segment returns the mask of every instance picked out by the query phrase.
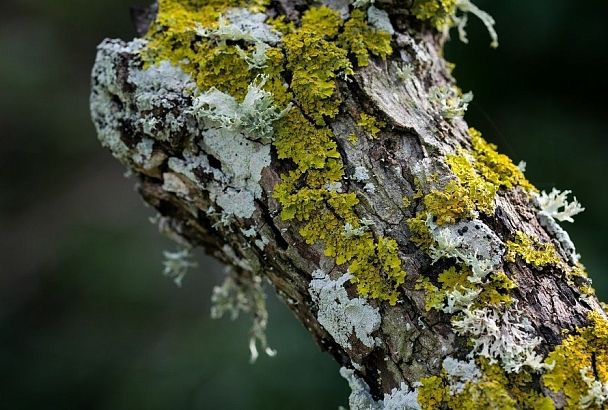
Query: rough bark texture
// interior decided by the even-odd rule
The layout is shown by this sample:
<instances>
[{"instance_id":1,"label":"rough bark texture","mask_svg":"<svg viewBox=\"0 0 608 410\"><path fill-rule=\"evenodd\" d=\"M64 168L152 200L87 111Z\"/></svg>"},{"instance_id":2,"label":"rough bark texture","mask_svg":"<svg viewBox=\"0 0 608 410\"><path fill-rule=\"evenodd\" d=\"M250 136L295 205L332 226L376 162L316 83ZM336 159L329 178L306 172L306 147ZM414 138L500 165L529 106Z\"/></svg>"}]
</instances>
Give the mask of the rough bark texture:
<instances>
[{"instance_id":1,"label":"rough bark texture","mask_svg":"<svg viewBox=\"0 0 608 410\"><path fill-rule=\"evenodd\" d=\"M392 36L393 54L386 60L372 58L367 66L357 68L349 81L338 80L338 93L342 100L339 113L328 120L348 177L360 166L366 169L374 189L353 178L343 178L342 190L357 193L356 215L374 222L368 226L375 236L393 238L398 244L398 255L407 277L399 289L399 302L394 306L372 298L366 302L380 311L381 324L373 334L376 342L370 347L351 334L349 348L340 345L319 322L317 304L309 291L314 272L320 269L336 279L345 273L348 265L336 265L334 258L325 256L322 244L308 245L299 233L300 223L281 219L281 206L273 197L273 189L291 165L271 151L272 162L263 168L260 181L262 193L255 201L255 211L250 218L234 218L224 225L210 209L219 209L208 193L186 178L178 176L167 164L169 158L180 156L188 139L177 128L168 138L156 141L151 158L155 166L143 166L133 159L137 146L146 135L137 121L151 112L139 113L135 101L136 85L128 79L137 52L129 52L125 44L119 41L103 43L98 53L112 56L112 66L102 68L113 80L111 84L102 78L98 66L93 77L93 99L104 97L112 108L102 112L94 105L93 117L102 134L111 128L127 148L121 158L137 175L139 192L161 215L162 228L182 243L202 247L211 255L242 272L253 272L266 278L323 350L327 351L344 367L356 367L358 377L364 379L376 400L405 382L411 388L424 377L439 373L446 356L464 357L471 349L466 336L458 335L450 321L451 315L425 306L425 290L415 289L420 277L433 278L454 263L442 258L433 265L426 251L413 243L407 221L424 208L423 199L415 192L429 193L423 179L450 180L454 175L441 159L460 150L472 148L463 118L445 119L429 99L429 89L454 82L441 55L443 37L406 14L407 2L377 1L375 6L389 12L396 33ZM536 267L519 258L512 262L502 261L501 268L518 286L508 294L530 321L536 336L543 339L535 351L543 357L561 343L564 329L573 330L588 323L588 312L602 309L595 297L582 295L577 280L571 281L555 266ZM544 222L536 203L522 187L497 190L494 215L480 214L476 221L487 237L493 234L502 244L514 238L518 231L555 246L563 264L573 265L573 253L551 223ZM360 138L357 144L348 143L347 135L361 133L355 121L363 111L387 123L375 138ZM269 15L280 14L298 22L309 1L281 1L266 10ZM167 107L155 107L153 114L162 121L169 110L178 116L181 110L192 105L191 96L176 93ZM407 82L401 78L395 61L408 63L414 70ZM140 34L150 18L149 12L138 12L136 20ZM540 386L538 390L552 396L558 408L564 404L564 398ZM114 122L107 112L120 113L127 109L133 114ZM209 163L220 170L228 165L208 154ZM201 182L215 176L202 170L193 170ZM349 298L357 298L356 288L346 283ZM403 197L413 198L411 204L404 206ZM243 232L256 226L254 236ZM177 180L180 188L167 182Z\"/></svg>"}]
</instances>

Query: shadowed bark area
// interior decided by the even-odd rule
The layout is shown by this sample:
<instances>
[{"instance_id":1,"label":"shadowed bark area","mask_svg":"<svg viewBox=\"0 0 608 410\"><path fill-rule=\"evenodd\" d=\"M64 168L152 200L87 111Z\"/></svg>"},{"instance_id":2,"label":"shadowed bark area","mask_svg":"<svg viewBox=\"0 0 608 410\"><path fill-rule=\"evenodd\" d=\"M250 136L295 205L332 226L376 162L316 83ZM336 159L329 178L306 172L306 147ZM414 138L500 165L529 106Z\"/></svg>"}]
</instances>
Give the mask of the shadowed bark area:
<instances>
[{"instance_id":1,"label":"shadowed bark area","mask_svg":"<svg viewBox=\"0 0 608 410\"><path fill-rule=\"evenodd\" d=\"M281 217L282 206L273 195L276 186L294 166L290 160L279 159L275 147L270 150L270 163L261 170L260 189L251 217L223 218L213 190L231 188L219 181L232 162L202 148L206 166L190 168L194 179L185 177L169 164L172 159L188 160L184 155L194 138L205 138L190 115L194 96L190 93L171 93L170 102L142 111L138 104L138 83L132 80L134 71L145 70L138 50L119 40L106 40L100 47L93 79L92 101L102 102L93 104L93 117L100 134L114 136L113 151L137 176L139 194L160 213L162 229L184 245L204 248L206 252L234 268L239 276L261 275L270 283L323 350L327 351L343 366L357 369L356 374L366 382L375 400L404 383L413 389L422 378L439 374L446 357L464 358L471 352L470 335L457 333L452 322L454 312L427 308L427 290L419 286L423 277L437 286L440 273L461 262L452 257L439 258L434 264L428 249L412 241L413 234L407 222L426 209L425 197L454 179L454 172L446 163L446 157L474 150L466 122L460 116L445 118L431 97L433 88L455 84L441 51L445 38L408 14L409 2L376 1L375 7L387 11L395 31L391 38L392 54L385 59L371 57L367 66L356 66L352 77L335 79L341 103L337 115L325 118L345 169L340 189L358 196L354 212L376 239L385 237L396 240L401 267L407 274L404 283L398 286L398 302L394 305L378 299L367 299L365 303L380 312L381 324L371 333L375 342L366 344L353 331L347 344L338 342L319 321L319 307L310 290L314 272L323 271L333 280L348 272L348 264L337 264L335 258L327 256L322 243L307 244L300 233L303 223ZM576 256L554 221L542 216L534 194L520 186L499 187L495 195L493 213L480 212L463 226L462 238L493 242L502 250L521 233L541 243L552 244L560 261L536 266L520 257L509 260L502 258L494 270L503 272L517 287L502 292L510 296L512 307L531 322L530 334L541 339L534 351L544 357L562 342L564 329L572 331L587 324L589 311L603 311L595 297L582 292L586 279L569 276L565 270L576 267ZM310 2L279 1L266 9L268 16L283 15L298 25ZM159 128L166 127L167 115L186 119L161 139L141 125L154 117ZM385 123L374 138L364 133L359 123L363 112ZM532 389L551 397L558 408L564 406L564 396L550 391L540 383L536 373ZM135 13L138 32L142 35L152 18L149 10ZM154 141L145 164L140 160L142 143L148 138ZM353 283L344 283L350 299L360 297ZM368 171L364 178L353 177L359 168ZM484 232L478 236L465 232L469 229ZM290 83L290 73L284 72L284 81ZM411 73L403 74L403 66L411 67ZM232 161L249 161L239 156ZM349 3L336 1L331 6Z\"/></svg>"}]
</instances>

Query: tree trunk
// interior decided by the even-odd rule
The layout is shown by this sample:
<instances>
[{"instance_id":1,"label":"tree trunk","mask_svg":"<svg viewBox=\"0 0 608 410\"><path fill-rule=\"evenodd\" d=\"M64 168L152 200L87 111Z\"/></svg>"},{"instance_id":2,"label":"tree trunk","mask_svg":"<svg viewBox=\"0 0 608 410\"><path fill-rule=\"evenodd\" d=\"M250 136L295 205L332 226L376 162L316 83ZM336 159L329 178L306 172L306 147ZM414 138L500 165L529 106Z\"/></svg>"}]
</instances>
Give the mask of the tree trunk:
<instances>
[{"instance_id":1,"label":"tree trunk","mask_svg":"<svg viewBox=\"0 0 608 410\"><path fill-rule=\"evenodd\" d=\"M190 1L166 0L157 8L136 13L139 32L148 34L135 41L106 40L100 45L93 73L92 114L102 143L137 176L139 193L158 211L160 228L186 247L199 246L234 269L229 283L214 294L218 315L236 308L228 298L231 291L246 297L240 307L255 311L258 319L253 341L262 342L265 323L258 276L268 281L318 343L340 363L352 389L350 408L551 408L602 407L607 394L593 393L594 383L606 389L598 332L605 315L587 280L571 241L555 220L567 219L579 209L555 196L537 193L514 164L499 154L462 120L468 97L457 89L441 51L446 34L435 29L457 25L472 5L466 0L439 20L441 8L425 18L422 7L434 1L378 1L373 5L339 0L323 2L331 8L312 6L312 1ZM569 363L564 340L588 341L577 366L568 370L578 387L570 390L561 373ZM179 275L188 262L173 254L166 271ZM265 19L227 5L248 7L271 18ZM306 44L307 38L322 46ZM261 106L270 99L273 107Z\"/></svg>"}]
</instances>

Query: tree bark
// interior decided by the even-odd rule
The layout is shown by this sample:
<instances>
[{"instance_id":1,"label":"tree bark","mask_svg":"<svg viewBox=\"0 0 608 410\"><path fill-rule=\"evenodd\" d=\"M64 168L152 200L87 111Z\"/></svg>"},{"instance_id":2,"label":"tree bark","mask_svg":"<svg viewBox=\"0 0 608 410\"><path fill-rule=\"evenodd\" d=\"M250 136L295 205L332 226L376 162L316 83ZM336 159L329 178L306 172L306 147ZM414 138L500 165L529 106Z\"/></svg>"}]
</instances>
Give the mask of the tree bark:
<instances>
[{"instance_id":1,"label":"tree bark","mask_svg":"<svg viewBox=\"0 0 608 410\"><path fill-rule=\"evenodd\" d=\"M345 170L341 190L356 193L359 202L354 208L359 219L370 221L366 227L375 238L384 237L396 240L401 267L407 274L405 282L398 287L398 304L360 296L351 281L342 283L351 301L361 297L361 304L380 313L379 325L371 328L369 343L350 326L346 341L340 340L320 322L320 287L315 294L313 280L332 283L347 273L348 264L337 264L335 258L325 255L323 243L307 244L300 233L301 223L281 217L282 205L272 196L276 186L292 166L271 148L271 162L263 168L259 182L261 189L251 217L235 217L223 222L214 194L200 187L216 178L222 187L221 176L231 162L208 151L206 167L191 169L200 185L168 165L172 158L187 160L182 154L193 132L186 124L170 130L161 138L156 131L146 130L141 124L153 116L164 128L169 113L179 118L192 106L192 94L173 92L167 99L171 102L143 112L138 106L138 83L132 80L134 71L144 72L137 49L121 40L107 40L100 45L93 75L92 108L94 121L105 145L137 176L139 194L159 212L162 229L184 245L204 248L206 252L235 269L237 279L261 275L269 282L324 351L328 351L341 366L356 369L356 377L366 383L374 401L405 384L412 391L424 377L439 375L446 357L464 358L472 351L466 335L459 333L452 323L453 314L426 307L426 291L419 286L424 277L439 287L437 278L441 271L459 263L449 256L433 263L428 250L414 243L408 221L426 209L425 196L455 177L445 160L446 156L473 149L466 122L459 116L448 118L440 113L430 94L433 88L455 84L441 52L445 36L411 17L408 2L377 1L374 7L387 11L395 31L392 37L392 54L386 59L371 57L367 66L358 66L348 80L336 79L341 104L338 114L326 118ZM466 222L468 229L477 229L504 251L505 244L517 237L518 232L555 248L560 262L538 267L520 257L510 261L503 257L498 266L517 286L508 292L516 316L530 321L530 335L541 340L533 350L543 358L564 340L563 332L587 326L589 311L604 312L596 298L581 291L586 279L565 275L561 266L576 267L576 254L553 219L543 215L535 196L521 187L502 187L495 194L495 210L490 216L482 213ZM265 9L268 16L283 15L297 24L312 1L280 1ZM376 138L367 138L356 123L362 112L385 122ZM550 397L558 409L565 405L564 398L537 382L533 389ZM141 145L147 138L155 142L144 164ZM149 14L139 12L139 33ZM368 170L365 178L354 178L357 169ZM353 132L359 136L356 145L347 139ZM414 68L404 81L403 66ZM466 240L477 241L479 236L463 234ZM330 1L330 6L345 4L349 2ZM404 197L412 200L404 207ZM541 374L532 373L538 382Z\"/></svg>"}]
</instances>

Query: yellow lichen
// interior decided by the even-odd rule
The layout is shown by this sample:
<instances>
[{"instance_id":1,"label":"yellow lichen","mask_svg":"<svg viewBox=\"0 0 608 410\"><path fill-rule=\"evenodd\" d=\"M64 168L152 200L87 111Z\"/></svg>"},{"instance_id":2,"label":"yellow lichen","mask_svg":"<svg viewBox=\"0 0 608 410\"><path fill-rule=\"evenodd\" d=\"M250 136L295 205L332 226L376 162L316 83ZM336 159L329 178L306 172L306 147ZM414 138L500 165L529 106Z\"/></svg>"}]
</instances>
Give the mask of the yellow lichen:
<instances>
[{"instance_id":1,"label":"yellow lichen","mask_svg":"<svg viewBox=\"0 0 608 410\"><path fill-rule=\"evenodd\" d=\"M452 180L448 182L443 190L434 190L424 196L424 202L427 212L434 216L434 221L437 225L452 224L471 217L475 208L475 204L469 195L468 191L456 180Z\"/></svg>"},{"instance_id":2,"label":"yellow lichen","mask_svg":"<svg viewBox=\"0 0 608 410\"><path fill-rule=\"evenodd\" d=\"M545 361L548 365L553 365L552 369L547 371L542 378L543 385L555 392L562 392L566 399L566 410L581 408L581 399L588 393L589 387L584 377L595 379L602 383L608 383L608 322L602 314L594 311L589 314L590 326L577 329L576 333L568 336L547 357Z\"/></svg>"},{"instance_id":3,"label":"yellow lichen","mask_svg":"<svg viewBox=\"0 0 608 410\"><path fill-rule=\"evenodd\" d=\"M160 0L156 21L151 25L146 37L148 44L140 53L145 66L155 65L163 61L169 61L179 66L194 78L199 89L204 91L214 87L241 100L246 94L248 85L260 74L266 74L269 78L265 85L271 93L277 92L276 99L279 103L286 100L282 82L279 78L282 57L282 53L277 53L278 49L266 50L271 59L268 70L250 68L243 56L252 56L255 46L239 46L235 44L229 44L200 36L198 29L213 29L218 27L219 17L231 7L246 7L253 11L262 11L269 1L263 0L250 1L240 0Z\"/></svg>"},{"instance_id":4,"label":"yellow lichen","mask_svg":"<svg viewBox=\"0 0 608 410\"><path fill-rule=\"evenodd\" d=\"M457 10L456 6L457 2L456 0L415 0L412 7L412 14L420 20L429 21L437 30L442 31L452 26L453 22L453 18Z\"/></svg>"},{"instance_id":5,"label":"yellow lichen","mask_svg":"<svg viewBox=\"0 0 608 410\"><path fill-rule=\"evenodd\" d=\"M456 410L470 410L483 409L506 410L524 409L535 410L554 410L555 406L551 399L534 390L535 386L533 377L528 373L508 374L496 364L490 364L486 358L478 358L477 362L481 372L481 377L468 381L457 391L451 390L450 380L445 370L438 375L421 378L421 385L418 389L418 402L423 410L433 410L445 408Z\"/></svg>"},{"instance_id":6,"label":"yellow lichen","mask_svg":"<svg viewBox=\"0 0 608 410\"><path fill-rule=\"evenodd\" d=\"M418 389L418 402L423 410L433 410L440 409L449 396L448 388L445 386L442 378L438 376L431 376L420 379L420 386Z\"/></svg>"},{"instance_id":7,"label":"yellow lichen","mask_svg":"<svg viewBox=\"0 0 608 410\"><path fill-rule=\"evenodd\" d=\"M296 163L300 169L300 172L304 172L311 168L324 168L327 158L340 158L335 141L332 139L333 134L329 128L319 128L310 123L304 116L299 109L294 108L283 118L275 124L275 144L279 159L290 159Z\"/></svg>"},{"instance_id":8,"label":"yellow lichen","mask_svg":"<svg viewBox=\"0 0 608 410\"><path fill-rule=\"evenodd\" d=\"M302 25L303 29L312 31L320 34L327 38L332 38L336 36L342 26L343 22L338 12L325 6L315 7L308 10L302 17Z\"/></svg>"},{"instance_id":9,"label":"yellow lichen","mask_svg":"<svg viewBox=\"0 0 608 410\"><path fill-rule=\"evenodd\" d=\"M444 158L456 178L451 180L440 189L433 189L425 195L418 191L418 196L422 196L425 208L407 222L413 235L411 239L414 243L426 249L433 243L426 222L429 218L436 225L451 224L464 220L468 220L475 216L477 211L490 216L494 214L496 193L502 188L510 189L516 186L520 186L527 190L534 190L533 186L527 181L518 167L513 164L509 158L496 152L494 146L484 141L478 131L470 128L469 133L471 137L473 148L469 151L460 149L457 154L449 154ZM428 182L433 182L430 177Z\"/></svg>"},{"instance_id":10,"label":"yellow lichen","mask_svg":"<svg viewBox=\"0 0 608 410\"><path fill-rule=\"evenodd\" d=\"M382 127L386 125L383 121L379 120L372 116L365 113L361 113L357 122L357 125L367 132L369 138L373 139L377 138L378 133L380 132Z\"/></svg>"},{"instance_id":11,"label":"yellow lichen","mask_svg":"<svg viewBox=\"0 0 608 410\"><path fill-rule=\"evenodd\" d=\"M352 73L351 64L347 57L347 51L341 48L322 34L315 31L316 21L311 18L307 18L315 9L308 10L302 18L309 23L292 34L284 35L283 42L287 58L287 67L292 73L291 87L297 101L303 112L313 118L318 125L325 125L325 117L332 117L336 115L341 102L339 98L335 95L336 87L335 79L339 73L347 75Z\"/></svg>"},{"instance_id":12,"label":"yellow lichen","mask_svg":"<svg viewBox=\"0 0 608 410\"><path fill-rule=\"evenodd\" d=\"M511 262L515 262L518 257L524 260L526 263L531 264L539 268L551 264L557 266L562 266L562 261L552 243L542 243L520 231L516 231L515 241L507 241L506 245L507 251L505 255L505 260Z\"/></svg>"},{"instance_id":13,"label":"yellow lichen","mask_svg":"<svg viewBox=\"0 0 608 410\"><path fill-rule=\"evenodd\" d=\"M344 174L343 165L333 133L325 122L337 114L342 101L337 90L336 79L353 74L349 55L355 55L362 66L371 53L383 58L391 54L390 35L368 26L363 11L355 10L345 23L338 13L327 7L312 7L303 13L299 27L282 17L268 18L267 23L283 36L278 46L264 48L264 64L254 65L249 63L259 46L246 41L225 41L211 35L201 35L206 29L210 33L224 23L219 19L232 7L245 7L254 12L264 11L269 0L160 0L158 14L146 37L148 43L140 55L146 67L165 61L178 65L196 81L199 92L215 88L240 100L245 96L249 85L260 75L265 76L264 89L272 94L274 104L282 109L291 106L287 114L274 123L274 145L279 159L290 161L292 170L281 175L281 182L275 185L273 196L281 206L281 218L286 221L298 221L300 234L308 244L322 243L325 255L335 258L338 265L347 264L359 294L396 304L399 288L405 277L398 254L397 243L391 239L374 235L368 230L353 236L345 234L346 223L353 229L361 228L361 223L354 210L359 201L355 193L340 192L339 186Z\"/></svg>"},{"instance_id":14,"label":"yellow lichen","mask_svg":"<svg viewBox=\"0 0 608 410\"><path fill-rule=\"evenodd\" d=\"M462 186L467 192L468 197L475 205L476 209L487 215L493 215L495 207L495 203L494 199L497 191L500 186L492 182L487 181L484 177L479 174L475 167L467 157L465 152L461 152L461 155L446 155L446 161L452 171L458 178Z\"/></svg>"},{"instance_id":15,"label":"yellow lichen","mask_svg":"<svg viewBox=\"0 0 608 410\"><path fill-rule=\"evenodd\" d=\"M365 19L365 12L360 9L356 9L351 14L350 18L344 25L343 32L339 35L338 41L342 46L356 56L358 66L362 67L369 65L369 54L371 53L384 59L392 54L391 39L391 34L387 32L376 29L368 25Z\"/></svg>"},{"instance_id":16,"label":"yellow lichen","mask_svg":"<svg viewBox=\"0 0 608 410\"><path fill-rule=\"evenodd\" d=\"M345 225L349 224L352 229L361 228L361 222L353 210L359 201L356 194L338 191L329 187L340 183L344 175L341 158L331 129L325 125L328 118L332 118L338 111L341 101L336 91L336 80L338 76L352 73L351 65L347 57L350 45L336 40L339 30L347 30L338 14L327 7L316 7L308 10L303 14L301 27L295 28L275 20L284 36L285 66L291 77L290 87L297 105L284 117L275 123L275 145L279 158L292 160L297 168L283 175L281 182L275 186L273 196L281 205L281 216L284 221L295 220L302 224L299 232L308 244L322 243L325 256L334 257L338 265L346 264L360 295L387 301L391 304L397 303L399 286L404 282L405 273L401 268L397 244L394 240L380 236L376 238L371 231L364 231L355 236L345 234Z\"/></svg>"},{"instance_id":17,"label":"yellow lichen","mask_svg":"<svg viewBox=\"0 0 608 410\"><path fill-rule=\"evenodd\" d=\"M435 241L434 241L428 227L427 222L429 215L426 211L422 211L417 213L414 217L407 219L406 222L410 232L410 241L422 249L427 250L433 245Z\"/></svg>"},{"instance_id":18,"label":"yellow lichen","mask_svg":"<svg viewBox=\"0 0 608 410\"><path fill-rule=\"evenodd\" d=\"M429 279L425 277L418 280L416 287L417 290L425 290L425 306L427 311L434 309L441 309L445 305L445 301L449 294L455 291L461 292L469 290L474 291L478 290L479 294L475 299L471 306L474 308L480 308L486 306L498 306L502 304L510 304L512 299L508 291L516 287L515 283L503 272L494 273L489 276L487 282L482 285L474 284L469 281L468 277L472 275L471 271L465 266L451 267L443 271L438 278L438 287L431 283Z\"/></svg>"},{"instance_id":19,"label":"yellow lichen","mask_svg":"<svg viewBox=\"0 0 608 410\"><path fill-rule=\"evenodd\" d=\"M475 159L475 167L487 181L492 183L497 186L509 188L516 186L520 186L529 191L536 191L536 189L525 177L521 169L514 164L509 157L496 151L496 145L489 143L483 139L480 132L473 128L469 128L469 133L473 147L472 154Z\"/></svg>"}]
</instances>

